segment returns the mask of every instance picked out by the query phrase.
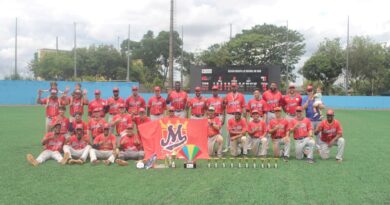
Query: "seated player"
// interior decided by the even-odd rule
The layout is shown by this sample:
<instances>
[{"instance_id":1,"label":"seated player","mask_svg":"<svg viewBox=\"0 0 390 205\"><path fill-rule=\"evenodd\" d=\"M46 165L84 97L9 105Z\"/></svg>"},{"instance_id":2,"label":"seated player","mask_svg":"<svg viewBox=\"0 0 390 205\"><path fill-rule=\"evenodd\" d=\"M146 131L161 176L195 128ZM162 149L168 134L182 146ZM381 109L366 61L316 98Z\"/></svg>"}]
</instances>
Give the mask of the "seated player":
<instances>
[{"instance_id":1,"label":"seated player","mask_svg":"<svg viewBox=\"0 0 390 205\"><path fill-rule=\"evenodd\" d=\"M85 163L90 151L91 147L89 144L90 142L90 137L84 132L82 124L78 124L76 127L74 135L67 139L65 144L63 147L64 153L68 154L70 156L70 160L67 162L70 164L81 164ZM76 159L73 158L78 158Z\"/></svg>"},{"instance_id":2,"label":"seated player","mask_svg":"<svg viewBox=\"0 0 390 205\"><path fill-rule=\"evenodd\" d=\"M222 135L220 133L221 126L221 122L219 117L215 116L215 108L211 105L208 109L208 125L209 123L208 130L208 150L209 156L211 156L215 153L214 148L214 147L217 142L217 155L218 157L222 157L222 153L223 139Z\"/></svg>"},{"instance_id":3,"label":"seated player","mask_svg":"<svg viewBox=\"0 0 390 205\"><path fill-rule=\"evenodd\" d=\"M268 141L266 136L267 134L267 129L265 121L260 117L259 112L259 111L255 109L251 112L253 120L252 121L248 123L248 133L251 139L251 145L252 145L251 149L254 155L255 156L266 157L267 153L268 145ZM261 149L259 150L260 145L261 145Z\"/></svg>"},{"instance_id":4,"label":"seated player","mask_svg":"<svg viewBox=\"0 0 390 205\"><path fill-rule=\"evenodd\" d=\"M66 139L69 138L70 134L69 136L70 123L69 119L65 116L66 107L65 106L61 106L60 108L59 106L59 114L53 118L53 121L60 122L61 124L61 129L60 134L64 136Z\"/></svg>"},{"instance_id":5,"label":"seated player","mask_svg":"<svg viewBox=\"0 0 390 205\"><path fill-rule=\"evenodd\" d=\"M288 161L290 149L289 128L289 124L287 120L286 119L282 117L281 108L282 107L276 107L274 108L275 114L275 118L270 121L268 130L271 135L273 145L274 157L283 157L283 159L286 163ZM285 145L283 149L279 149L281 145Z\"/></svg>"},{"instance_id":6,"label":"seated player","mask_svg":"<svg viewBox=\"0 0 390 205\"><path fill-rule=\"evenodd\" d=\"M119 166L124 166L128 165L128 162L124 161L126 160L138 160L143 159L144 155L144 150L143 152L141 142L138 136L134 134L133 128L134 128L132 123L131 123L127 125L127 129L123 132L125 133L121 138L119 144L118 160L117 158L115 161Z\"/></svg>"},{"instance_id":7,"label":"seated player","mask_svg":"<svg viewBox=\"0 0 390 205\"><path fill-rule=\"evenodd\" d=\"M63 165L68 161L69 155L65 153L63 158L61 154L62 148L64 144L65 140L64 136L60 134L61 128L61 124L62 123L53 121L54 122L52 128L53 126L54 131L48 132L44 137L41 142L44 147L44 151L40 153L40 154L36 160L31 153L27 155L27 160L31 165L36 166L37 166L47 160L52 159L56 160L57 162Z\"/></svg>"},{"instance_id":8,"label":"seated player","mask_svg":"<svg viewBox=\"0 0 390 205\"><path fill-rule=\"evenodd\" d=\"M227 126L230 137L230 145L231 155L235 157L239 155L239 154L243 154L245 157L247 154L247 144L246 131L247 127L246 120L240 116L242 115L241 110L241 109L237 108L234 113L234 118L232 118L228 120L228 124ZM238 151L239 147L241 147L242 151L243 152Z\"/></svg>"},{"instance_id":9,"label":"seated player","mask_svg":"<svg viewBox=\"0 0 390 205\"><path fill-rule=\"evenodd\" d=\"M126 130L126 128L129 123L133 123L133 116L130 114L126 113L126 108L125 104L121 103L119 104L118 105L119 109L119 113L112 118L112 126L115 126L116 130L117 136L122 136L122 132Z\"/></svg>"},{"instance_id":10,"label":"seated player","mask_svg":"<svg viewBox=\"0 0 390 205\"><path fill-rule=\"evenodd\" d=\"M103 163L106 165L109 165L115 161L116 139L116 137L110 133L110 126L107 122L103 127L104 129L103 133L99 135L94 139L92 147L90 150L90 159L92 164L95 165L101 162L97 159L103 159Z\"/></svg>"},{"instance_id":11,"label":"seated player","mask_svg":"<svg viewBox=\"0 0 390 205\"><path fill-rule=\"evenodd\" d=\"M81 125L83 128L85 134L88 134L88 127L87 123L82 120L82 113L78 112L77 111L74 115L75 118L73 122L71 122L70 130L72 134L75 134L75 128L79 125Z\"/></svg>"},{"instance_id":12,"label":"seated player","mask_svg":"<svg viewBox=\"0 0 390 205\"><path fill-rule=\"evenodd\" d=\"M148 122L152 121L151 120L146 114L146 112L144 108L139 108L138 113L138 115L133 118L134 121L137 127L142 124Z\"/></svg>"},{"instance_id":13,"label":"seated player","mask_svg":"<svg viewBox=\"0 0 390 205\"><path fill-rule=\"evenodd\" d=\"M107 123L106 122L103 117L102 119L101 116L102 108L95 108L93 111L93 118L90 118L88 124L88 129L89 134L87 134L93 138L91 139L94 139L99 135L103 133L103 125Z\"/></svg>"}]
</instances>

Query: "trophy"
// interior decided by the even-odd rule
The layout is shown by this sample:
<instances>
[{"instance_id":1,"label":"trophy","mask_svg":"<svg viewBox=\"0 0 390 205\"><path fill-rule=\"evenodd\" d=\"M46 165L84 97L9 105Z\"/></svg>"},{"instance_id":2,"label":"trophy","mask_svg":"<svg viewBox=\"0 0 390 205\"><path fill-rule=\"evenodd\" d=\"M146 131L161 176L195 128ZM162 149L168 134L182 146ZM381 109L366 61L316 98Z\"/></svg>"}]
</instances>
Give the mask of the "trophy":
<instances>
[{"instance_id":1,"label":"trophy","mask_svg":"<svg viewBox=\"0 0 390 205\"><path fill-rule=\"evenodd\" d=\"M211 168L211 159L210 158L208 159L207 160L208 163L207 164L208 168Z\"/></svg>"},{"instance_id":2,"label":"trophy","mask_svg":"<svg viewBox=\"0 0 390 205\"><path fill-rule=\"evenodd\" d=\"M214 167L217 168L218 168L218 159L220 158L214 158Z\"/></svg>"},{"instance_id":3,"label":"trophy","mask_svg":"<svg viewBox=\"0 0 390 205\"><path fill-rule=\"evenodd\" d=\"M253 160L253 168L256 168L256 158L251 159Z\"/></svg>"},{"instance_id":4,"label":"trophy","mask_svg":"<svg viewBox=\"0 0 390 205\"><path fill-rule=\"evenodd\" d=\"M222 167L225 168L226 168L226 163L225 165L226 158L222 158Z\"/></svg>"},{"instance_id":5,"label":"trophy","mask_svg":"<svg viewBox=\"0 0 390 205\"><path fill-rule=\"evenodd\" d=\"M230 168L234 168L234 158L230 158L231 163L230 164Z\"/></svg>"},{"instance_id":6,"label":"trophy","mask_svg":"<svg viewBox=\"0 0 390 205\"><path fill-rule=\"evenodd\" d=\"M245 158L245 168L249 168L249 158Z\"/></svg>"},{"instance_id":7,"label":"trophy","mask_svg":"<svg viewBox=\"0 0 390 205\"><path fill-rule=\"evenodd\" d=\"M239 158L238 161L238 168L242 168L241 167L242 158Z\"/></svg>"},{"instance_id":8,"label":"trophy","mask_svg":"<svg viewBox=\"0 0 390 205\"><path fill-rule=\"evenodd\" d=\"M261 168L264 168L265 164L264 166L265 162L265 158L261 158Z\"/></svg>"},{"instance_id":9,"label":"trophy","mask_svg":"<svg viewBox=\"0 0 390 205\"><path fill-rule=\"evenodd\" d=\"M165 160L164 164L166 168L169 168L170 164L169 163L169 155L167 154L166 153Z\"/></svg>"},{"instance_id":10,"label":"trophy","mask_svg":"<svg viewBox=\"0 0 390 205\"><path fill-rule=\"evenodd\" d=\"M189 145L185 145L181 150L180 153L186 160L186 162L184 164L184 168L191 169L196 168L196 161L195 161L197 157L201 154L201 150L197 146L192 144L187 144Z\"/></svg>"},{"instance_id":11,"label":"trophy","mask_svg":"<svg viewBox=\"0 0 390 205\"><path fill-rule=\"evenodd\" d=\"M177 156L176 151L173 151L171 155L172 160L171 164L171 168L176 168L176 162L175 164L176 154Z\"/></svg>"},{"instance_id":12,"label":"trophy","mask_svg":"<svg viewBox=\"0 0 390 205\"><path fill-rule=\"evenodd\" d=\"M278 168L278 161L279 159L278 158L274 158L274 168Z\"/></svg>"},{"instance_id":13,"label":"trophy","mask_svg":"<svg viewBox=\"0 0 390 205\"><path fill-rule=\"evenodd\" d=\"M268 158L267 161L267 168L271 168L271 158Z\"/></svg>"}]
</instances>

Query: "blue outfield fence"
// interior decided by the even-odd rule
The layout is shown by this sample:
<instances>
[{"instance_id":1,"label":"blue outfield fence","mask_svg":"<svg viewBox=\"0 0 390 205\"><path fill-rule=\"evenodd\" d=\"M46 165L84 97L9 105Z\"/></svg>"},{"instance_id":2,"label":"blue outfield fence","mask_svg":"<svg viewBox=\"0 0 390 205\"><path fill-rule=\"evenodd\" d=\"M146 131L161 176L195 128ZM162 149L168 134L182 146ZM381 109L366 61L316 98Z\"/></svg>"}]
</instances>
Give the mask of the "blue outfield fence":
<instances>
[{"instance_id":1,"label":"blue outfield fence","mask_svg":"<svg viewBox=\"0 0 390 205\"><path fill-rule=\"evenodd\" d=\"M49 81L20 81L0 80L0 105L31 105L36 104L37 93L39 89L49 89ZM323 101L327 107L335 108L358 109L390 109L390 97L388 96L323 96ZM138 82L81 82L82 88L88 89L88 99L93 99L94 97L93 91L99 88L102 92L102 98L106 99L112 96L112 88L117 87L120 89L120 96L126 99L131 93L131 87L140 85ZM67 85L73 90L76 83L77 82L57 81L59 89L63 91ZM139 93L144 97L146 101L154 94L152 93ZM245 95L246 102L247 101L252 98L252 95ZM166 97L167 93L162 93L162 97ZM204 96L208 97L212 96L209 94L204 94ZM42 96L44 97L49 94L45 92ZM194 93L189 95L193 97Z\"/></svg>"}]
</instances>

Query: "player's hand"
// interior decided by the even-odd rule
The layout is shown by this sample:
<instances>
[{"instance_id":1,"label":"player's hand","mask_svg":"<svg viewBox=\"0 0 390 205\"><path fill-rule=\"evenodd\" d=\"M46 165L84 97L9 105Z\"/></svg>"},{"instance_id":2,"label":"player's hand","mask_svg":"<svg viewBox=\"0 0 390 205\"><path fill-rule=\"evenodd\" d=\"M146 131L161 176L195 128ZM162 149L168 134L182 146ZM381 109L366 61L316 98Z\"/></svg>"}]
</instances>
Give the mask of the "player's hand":
<instances>
[{"instance_id":1,"label":"player's hand","mask_svg":"<svg viewBox=\"0 0 390 205\"><path fill-rule=\"evenodd\" d=\"M87 95L87 90L85 88L83 91L83 95Z\"/></svg>"}]
</instances>

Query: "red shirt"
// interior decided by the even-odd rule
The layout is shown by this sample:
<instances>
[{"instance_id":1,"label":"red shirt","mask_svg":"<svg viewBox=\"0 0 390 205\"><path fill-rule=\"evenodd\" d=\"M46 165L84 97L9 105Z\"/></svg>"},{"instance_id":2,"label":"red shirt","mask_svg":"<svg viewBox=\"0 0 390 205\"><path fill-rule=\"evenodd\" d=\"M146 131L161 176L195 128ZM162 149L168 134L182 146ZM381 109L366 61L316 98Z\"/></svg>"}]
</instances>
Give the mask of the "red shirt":
<instances>
[{"instance_id":1,"label":"red shirt","mask_svg":"<svg viewBox=\"0 0 390 205\"><path fill-rule=\"evenodd\" d=\"M136 151L140 151L141 149L140 145L135 145L135 138L139 137L135 135L130 136L126 135L122 137L121 138L119 143L121 146L121 150L127 151L128 150Z\"/></svg>"},{"instance_id":2,"label":"red shirt","mask_svg":"<svg viewBox=\"0 0 390 205\"><path fill-rule=\"evenodd\" d=\"M94 140L93 144L98 144L102 143L98 148L98 150L113 150L113 148L116 143L116 138L115 136L111 134L106 137L104 134L99 134Z\"/></svg>"},{"instance_id":3,"label":"red shirt","mask_svg":"<svg viewBox=\"0 0 390 205\"><path fill-rule=\"evenodd\" d=\"M109 107L109 111L108 111L110 115L115 115L119 113L119 104L125 104L125 101L120 97L117 98L119 99L114 99L114 97L110 97L107 101L107 103Z\"/></svg>"},{"instance_id":4,"label":"red shirt","mask_svg":"<svg viewBox=\"0 0 390 205\"><path fill-rule=\"evenodd\" d=\"M78 150L84 149L90 142L90 137L86 134L82 136L80 140L77 137L77 135L72 135L69 139L67 143L67 145L71 146L73 149Z\"/></svg>"},{"instance_id":5,"label":"red shirt","mask_svg":"<svg viewBox=\"0 0 390 205\"><path fill-rule=\"evenodd\" d=\"M268 90L264 92L262 96L262 99L265 100L268 105L268 107L269 111L273 111L275 107L281 106L282 95L279 90L274 93L270 91L272 90Z\"/></svg>"},{"instance_id":6,"label":"red shirt","mask_svg":"<svg viewBox=\"0 0 390 205\"><path fill-rule=\"evenodd\" d=\"M204 115L204 114L206 110L206 98L202 96L200 98L196 97L193 98L189 100L188 105L191 109L191 114L194 115Z\"/></svg>"},{"instance_id":7,"label":"red shirt","mask_svg":"<svg viewBox=\"0 0 390 205\"><path fill-rule=\"evenodd\" d=\"M257 100L255 99L250 99L247 105L246 110L250 112L251 112L256 109L261 112L263 113L267 112L268 110L268 106L266 102L262 99ZM259 114L262 115L261 113Z\"/></svg>"},{"instance_id":8,"label":"red shirt","mask_svg":"<svg viewBox=\"0 0 390 205\"><path fill-rule=\"evenodd\" d=\"M92 113L95 108L100 108L102 109L100 117L104 117L105 116L105 112L104 109L107 105L107 102L103 99L99 98L101 99L97 100L95 99L90 102L88 108L88 112L91 113Z\"/></svg>"},{"instance_id":9,"label":"red shirt","mask_svg":"<svg viewBox=\"0 0 390 205\"><path fill-rule=\"evenodd\" d=\"M140 108L144 108L145 110L146 106L145 101L143 97L138 95L136 96L132 95L127 98L125 103L127 108L127 111L136 115L138 114Z\"/></svg>"},{"instance_id":10,"label":"red shirt","mask_svg":"<svg viewBox=\"0 0 390 205\"><path fill-rule=\"evenodd\" d=\"M126 130L128 124L132 124L133 123L133 119L132 115L128 114L124 113L126 114L119 114L115 115L112 121L114 122L120 119L120 120L116 125L116 130L117 134L119 134L123 131Z\"/></svg>"},{"instance_id":11,"label":"red shirt","mask_svg":"<svg viewBox=\"0 0 390 205\"><path fill-rule=\"evenodd\" d=\"M75 119L72 123L71 121L72 127L74 130L75 131L77 125L81 124L83 127L84 132L86 135L88 128L87 122L86 124L85 122L81 120L80 122L77 122Z\"/></svg>"},{"instance_id":12,"label":"red shirt","mask_svg":"<svg viewBox=\"0 0 390 205\"><path fill-rule=\"evenodd\" d=\"M66 103L61 99L57 97L55 98L47 97L49 98L40 99L40 104L45 105L46 105L46 116L51 118L57 116L59 113L59 109L60 105L65 105Z\"/></svg>"},{"instance_id":13,"label":"red shirt","mask_svg":"<svg viewBox=\"0 0 390 205\"><path fill-rule=\"evenodd\" d=\"M60 152L62 151L62 148L65 142L65 138L64 136L60 134L57 138L53 138L47 141L45 145L44 144L45 150L57 151ZM50 137L54 136L54 132L49 132L44 136L44 140Z\"/></svg>"},{"instance_id":14,"label":"red shirt","mask_svg":"<svg viewBox=\"0 0 390 205\"><path fill-rule=\"evenodd\" d=\"M58 116L53 117L52 121L55 122L59 121L61 124L61 128L60 132L61 134L65 134L68 133L69 129L69 127L70 123L68 118L64 117L62 117L58 115Z\"/></svg>"},{"instance_id":15,"label":"red shirt","mask_svg":"<svg viewBox=\"0 0 390 205\"><path fill-rule=\"evenodd\" d=\"M216 129L215 130L214 125L220 126L219 127L221 126L221 122L218 117L215 117L211 119L207 119L209 120L208 133L208 137L212 137L218 134L220 134L220 129ZM213 126L209 123L212 122L213 124Z\"/></svg>"},{"instance_id":16,"label":"red shirt","mask_svg":"<svg viewBox=\"0 0 390 205\"><path fill-rule=\"evenodd\" d=\"M283 127L281 128L280 128L275 131L271 134L271 137L274 139L284 138L289 130L289 125L288 121L284 118L276 119L277 118L273 119L269 122L268 129L269 130L273 129L275 126L280 125Z\"/></svg>"},{"instance_id":17,"label":"red shirt","mask_svg":"<svg viewBox=\"0 0 390 205\"><path fill-rule=\"evenodd\" d=\"M243 109L244 107L245 109L245 99L243 95L237 91L234 95L233 92L231 92L226 95L225 100L226 110L228 114L230 114L234 113L237 108Z\"/></svg>"},{"instance_id":18,"label":"red shirt","mask_svg":"<svg viewBox=\"0 0 390 205\"><path fill-rule=\"evenodd\" d=\"M231 118L228 122L228 128L229 134L232 134L234 132L238 132L245 133L247 129L247 124L245 119L243 118L241 118L238 122L235 118Z\"/></svg>"},{"instance_id":19,"label":"red shirt","mask_svg":"<svg viewBox=\"0 0 390 205\"><path fill-rule=\"evenodd\" d=\"M252 121L248 123L248 133L249 133L251 137L256 138L260 138L264 136L264 135L267 131L267 127L265 121L261 120L260 120L257 122L256 123L253 119ZM255 131L253 131L257 128L259 130Z\"/></svg>"},{"instance_id":20,"label":"red shirt","mask_svg":"<svg viewBox=\"0 0 390 205\"><path fill-rule=\"evenodd\" d=\"M295 115L296 113L296 108L297 106L301 106L302 100L301 96L298 94L297 94L293 96L287 95L283 96L282 101L283 108L285 112L291 114L291 115Z\"/></svg>"},{"instance_id":21,"label":"red shirt","mask_svg":"<svg viewBox=\"0 0 390 205\"><path fill-rule=\"evenodd\" d=\"M88 127L91 132L92 138L96 138L96 137L104 132L103 127L106 122L105 120L101 118L97 120L95 118L91 118L88 123Z\"/></svg>"},{"instance_id":22,"label":"red shirt","mask_svg":"<svg viewBox=\"0 0 390 205\"><path fill-rule=\"evenodd\" d=\"M338 134L342 134L343 131L341 126L338 120L334 120L334 122L330 124L326 121L328 120L324 120L319 124L317 129L320 131L321 135L320 139L324 142L329 144L336 136Z\"/></svg>"},{"instance_id":23,"label":"red shirt","mask_svg":"<svg viewBox=\"0 0 390 205\"><path fill-rule=\"evenodd\" d=\"M294 131L294 139L296 139L304 137L308 137L309 131L313 129L312 128L311 121L307 118L306 117L301 120L299 120L296 118L293 119L290 123L291 130L296 124L299 124L297 128Z\"/></svg>"},{"instance_id":24,"label":"red shirt","mask_svg":"<svg viewBox=\"0 0 390 205\"><path fill-rule=\"evenodd\" d=\"M163 114L166 108L166 102L164 98L160 96L158 99L156 96L153 96L149 99L148 104L148 109L150 110L150 114L153 115L159 115Z\"/></svg>"},{"instance_id":25,"label":"red shirt","mask_svg":"<svg viewBox=\"0 0 390 205\"><path fill-rule=\"evenodd\" d=\"M84 105L88 105L88 100L83 98L77 99L78 98L69 97L68 100L70 106L69 108L69 112L71 116L74 116L76 112L80 112L82 116L84 112Z\"/></svg>"},{"instance_id":26,"label":"red shirt","mask_svg":"<svg viewBox=\"0 0 390 205\"><path fill-rule=\"evenodd\" d=\"M224 113L224 103L223 105L224 101L223 98L222 98L218 96L216 97L211 97L207 99L206 104L207 107L213 106L215 108L215 112L214 112L215 114L220 115Z\"/></svg>"},{"instance_id":27,"label":"red shirt","mask_svg":"<svg viewBox=\"0 0 390 205\"><path fill-rule=\"evenodd\" d=\"M151 121L149 117L145 116L142 118L140 116L136 116L135 118L134 116L134 121L137 126L142 124L145 123L149 122Z\"/></svg>"},{"instance_id":28,"label":"red shirt","mask_svg":"<svg viewBox=\"0 0 390 205\"><path fill-rule=\"evenodd\" d=\"M188 97L186 92L184 91L176 92L176 90L169 92L168 98L167 100L169 101L171 106L175 108L174 109L178 111L179 110L184 110L187 103L187 99Z\"/></svg>"}]
</instances>

